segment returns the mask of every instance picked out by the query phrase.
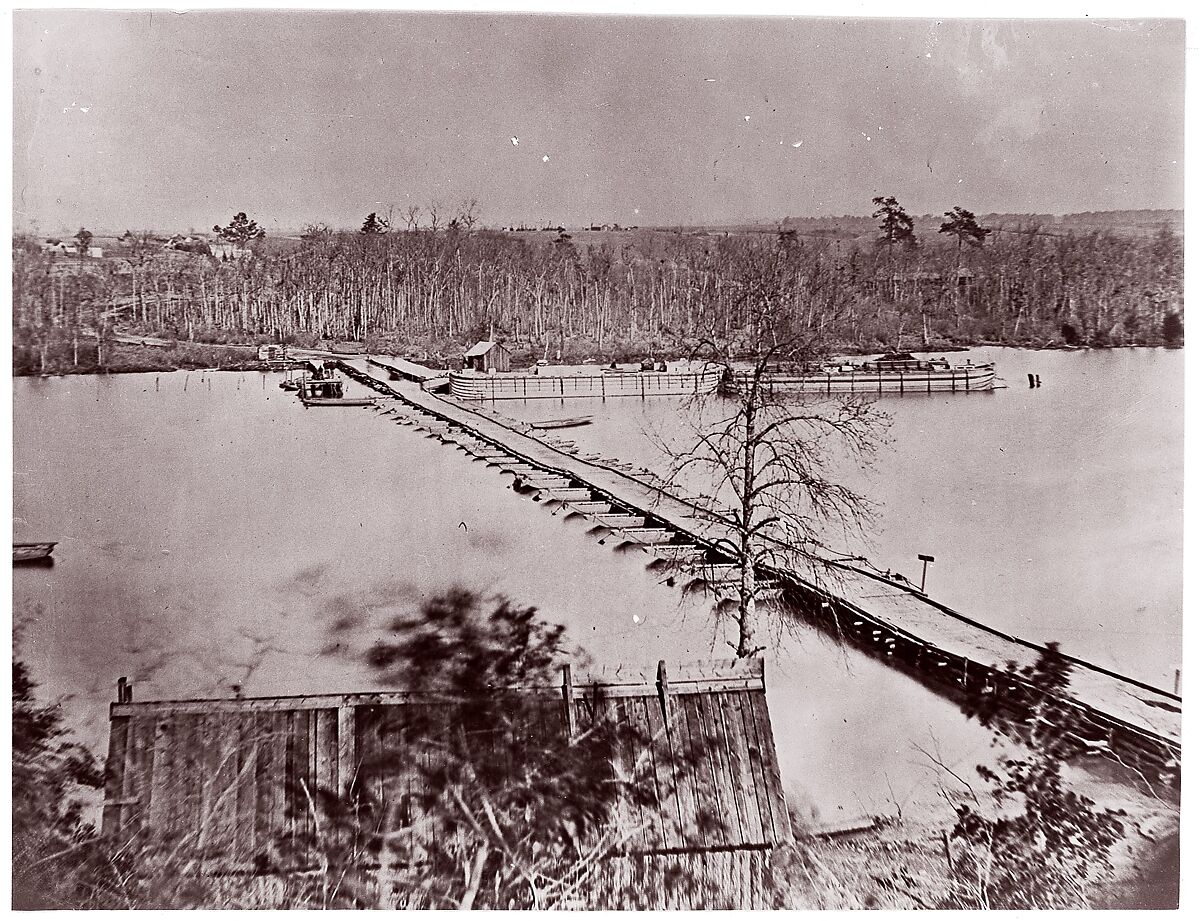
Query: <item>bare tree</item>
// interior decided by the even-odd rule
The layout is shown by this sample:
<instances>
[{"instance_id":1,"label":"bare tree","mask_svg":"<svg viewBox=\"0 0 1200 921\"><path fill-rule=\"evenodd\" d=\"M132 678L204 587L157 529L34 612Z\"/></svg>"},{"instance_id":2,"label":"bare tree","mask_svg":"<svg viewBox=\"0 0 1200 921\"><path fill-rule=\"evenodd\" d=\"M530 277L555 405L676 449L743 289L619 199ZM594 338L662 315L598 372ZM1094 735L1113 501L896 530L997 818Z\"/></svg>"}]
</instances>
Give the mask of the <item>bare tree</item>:
<instances>
[{"instance_id":1,"label":"bare tree","mask_svg":"<svg viewBox=\"0 0 1200 921\"><path fill-rule=\"evenodd\" d=\"M479 207L477 199L476 198L464 199L460 204L455 219L466 234L469 235L479 221Z\"/></svg>"},{"instance_id":2,"label":"bare tree","mask_svg":"<svg viewBox=\"0 0 1200 921\"><path fill-rule=\"evenodd\" d=\"M420 217L422 210L420 206L416 205L410 205L405 209L404 214L406 229L410 232L415 231L419 224Z\"/></svg>"},{"instance_id":3,"label":"bare tree","mask_svg":"<svg viewBox=\"0 0 1200 921\"><path fill-rule=\"evenodd\" d=\"M823 324L814 322L808 299L823 297L821 273L795 259L794 248L777 244L743 250L734 283L739 290L733 307L743 323L732 338L706 336L696 353L725 366L727 396L696 400L692 417L694 444L673 456L668 480L676 486L692 483L697 475L707 475L711 488L701 502L712 521L728 528L719 545L735 561L737 574L735 622L738 636L735 646L737 657L749 657L765 650L759 639L759 602L773 591L764 576L769 569L802 567L815 576L824 569L820 537L827 525L836 524L847 530L859 530L872 511L867 498L835 480L832 459L846 455L868 464L888 419L867 400L851 395L825 397L786 392L773 386L773 374L783 366L802 368L820 357L825 346Z\"/></svg>"}]
</instances>

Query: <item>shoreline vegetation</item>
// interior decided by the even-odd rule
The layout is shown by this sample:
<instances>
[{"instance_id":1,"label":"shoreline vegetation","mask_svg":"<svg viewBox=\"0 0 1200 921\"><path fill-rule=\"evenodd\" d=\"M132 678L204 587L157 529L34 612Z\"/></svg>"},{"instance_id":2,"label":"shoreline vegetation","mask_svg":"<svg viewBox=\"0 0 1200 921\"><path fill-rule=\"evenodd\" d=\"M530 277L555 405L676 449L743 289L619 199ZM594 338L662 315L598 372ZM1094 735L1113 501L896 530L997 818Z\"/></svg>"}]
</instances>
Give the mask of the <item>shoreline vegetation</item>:
<instances>
[{"instance_id":1,"label":"shoreline vegetation","mask_svg":"<svg viewBox=\"0 0 1200 921\"><path fill-rule=\"evenodd\" d=\"M218 241L129 232L86 250L24 234L13 237L13 357L15 374L225 367L250 359L228 346L279 343L304 348L352 343L365 353L409 355L436 363L455 361L479 339L505 342L517 368L544 359L561 363L682 357L703 341L724 341L732 353L749 353L748 318L767 284L775 293L773 310L833 354L872 354L897 349L924 351L995 345L1042 348L1177 345L1183 342L1183 242L1178 212L1105 213L1057 223L1036 215L975 215L959 207L940 217L909 217L894 198L879 198L872 218L784 219L775 225L678 229L497 230L481 227L475 202L421 226L415 216L402 231L372 220L356 233L313 224L296 235L267 236L241 212ZM168 350L131 350L119 340L146 335L179 344ZM764 263L774 265L770 279L755 274Z\"/></svg>"},{"instance_id":2,"label":"shoreline vegetation","mask_svg":"<svg viewBox=\"0 0 1200 921\"><path fill-rule=\"evenodd\" d=\"M28 363L14 363L13 377L44 377L185 371L219 371L242 372L266 370L266 365L255 357L259 343L220 343L168 341L164 344L142 344L114 341L107 346L104 364L98 363L93 343L76 356L51 356L43 370ZM414 349L401 343L372 347L367 342L320 342L302 348L348 355L399 355L435 369L457 368L462 354L472 343L441 343L432 347ZM1115 349L1177 347L1154 343L1125 343L1121 345L1069 345L1060 341L1001 342L985 340L971 343L903 343L903 350L918 353L953 353L980 347L1001 347L1031 350L1102 351ZM636 362L652 353L656 359L673 360L689 357L687 351L679 348L652 348L649 344L612 346L604 350L571 350L562 358L561 364ZM517 348L513 354L514 372L534 366L542 350L529 346ZM881 342L878 348L865 350L860 347L833 348L830 354L868 356L888 351Z\"/></svg>"}]
</instances>

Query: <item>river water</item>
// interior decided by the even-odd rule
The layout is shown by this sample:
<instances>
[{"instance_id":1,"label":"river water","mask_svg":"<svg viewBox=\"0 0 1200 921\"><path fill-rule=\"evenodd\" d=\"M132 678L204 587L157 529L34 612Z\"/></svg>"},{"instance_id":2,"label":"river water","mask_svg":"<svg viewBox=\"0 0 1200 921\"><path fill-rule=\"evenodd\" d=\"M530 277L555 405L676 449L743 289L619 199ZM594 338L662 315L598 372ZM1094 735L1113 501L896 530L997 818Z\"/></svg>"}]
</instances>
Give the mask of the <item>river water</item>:
<instances>
[{"instance_id":1,"label":"river water","mask_svg":"<svg viewBox=\"0 0 1200 921\"><path fill-rule=\"evenodd\" d=\"M280 375L177 373L14 381L14 538L59 540L54 567L14 569L14 607L20 653L84 741L102 751L117 677L131 676L138 699L354 691L373 686L360 654L390 618L455 583L536 606L599 664L681 662L728 654L704 598L684 598L647 567L645 554L613 552L578 519L567 520L515 492L496 470L365 409L307 410L277 387ZM988 394L886 400L894 438L866 482L884 508L871 533L877 565L912 572L915 552L933 553L929 592L971 615L1035 639L1061 639L1067 649L1162 684L1179 660L1182 565L1182 354L1169 352L1034 353L1005 350L996 354L1012 388ZM829 820L928 799L934 774L923 748L962 770L989 758L990 736L919 685L802 627L778 636L768 659L768 694L785 787L797 803ZM650 465L657 462L646 430L667 425L679 407L666 400L503 404L503 411L529 419L593 413L596 424L569 432L581 445ZM1025 371L1042 374L1042 389L1024 388Z\"/></svg>"},{"instance_id":2,"label":"river water","mask_svg":"<svg viewBox=\"0 0 1200 921\"><path fill-rule=\"evenodd\" d=\"M889 443L879 448L873 467L865 472L847 466L840 475L876 503L876 515L866 533L842 543L848 553L865 553L874 564L920 582L919 553L936 557L926 577L929 594L970 616L1035 642L1059 641L1066 651L1171 691L1181 652L1183 545L1183 351L1140 349L1077 352L982 348L949 357L959 361L995 361L1007 387L984 393L886 396L875 404L891 417ZM626 404L618 400L535 401L493 404L507 414L527 421L590 414L593 424L559 432L585 448L661 471L665 463L659 444L687 440L678 402L663 399ZM1026 375L1040 376L1041 387L1029 389Z\"/></svg>"}]
</instances>

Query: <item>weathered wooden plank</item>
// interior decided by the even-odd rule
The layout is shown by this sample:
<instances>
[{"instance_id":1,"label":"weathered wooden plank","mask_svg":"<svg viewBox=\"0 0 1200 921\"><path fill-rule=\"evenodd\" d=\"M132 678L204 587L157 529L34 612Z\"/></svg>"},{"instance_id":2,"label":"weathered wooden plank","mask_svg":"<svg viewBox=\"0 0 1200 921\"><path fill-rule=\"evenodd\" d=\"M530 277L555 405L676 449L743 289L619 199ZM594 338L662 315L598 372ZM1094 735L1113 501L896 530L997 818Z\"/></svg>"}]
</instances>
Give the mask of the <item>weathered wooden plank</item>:
<instances>
[{"instance_id":1,"label":"weathered wooden plank","mask_svg":"<svg viewBox=\"0 0 1200 921\"><path fill-rule=\"evenodd\" d=\"M628 701L628 712L646 734L644 748L641 754L645 760L652 779L653 803L646 816L651 832L647 839L651 850L668 846L668 842L676 837L672 832L673 824L670 819L667 800L669 792L664 776L670 769L662 763L663 755L661 748L665 731L656 699L635 698Z\"/></svg>"},{"instance_id":2,"label":"weathered wooden plank","mask_svg":"<svg viewBox=\"0 0 1200 921\"><path fill-rule=\"evenodd\" d=\"M642 802L646 797L646 784L649 778L645 767L640 766L638 760L638 749L632 737L635 731L628 710L632 703L631 699L605 699L603 703L605 710L616 723L618 739L618 767L630 786L627 795L623 798L622 807L627 824L622 825L621 833L627 837L625 847L633 849L648 849L651 845L648 817Z\"/></svg>"},{"instance_id":3,"label":"weathered wooden plank","mask_svg":"<svg viewBox=\"0 0 1200 921\"><path fill-rule=\"evenodd\" d=\"M337 735L338 723L336 709L323 709L315 711L316 764L315 780L318 789L336 796L338 789L337 767L338 763L338 739Z\"/></svg>"},{"instance_id":4,"label":"weathered wooden plank","mask_svg":"<svg viewBox=\"0 0 1200 921\"><path fill-rule=\"evenodd\" d=\"M764 842L772 843L776 841L775 821L772 812L767 775L753 710L752 692L738 692L735 696L741 713L748 765L752 780L752 785L761 827L762 838Z\"/></svg>"},{"instance_id":5,"label":"weathered wooden plank","mask_svg":"<svg viewBox=\"0 0 1200 921\"><path fill-rule=\"evenodd\" d=\"M376 754L380 783L382 808L380 828L382 832L392 837L393 860L401 861L413 857L418 846L419 824L424 808L420 795L423 788L420 776L421 762L410 745L413 734L409 723L407 711L401 708L389 708L383 715Z\"/></svg>"},{"instance_id":6,"label":"weathered wooden plank","mask_svg":"<svg viewBox=\"0 0 1200 921\"><path fill-rule=\"evenodd\" d=\"M293 714L292 726L293 764L289 775L294 793L292 806L295 824L295 833L298 844L297 856L302 865L307 865L313 833L313 814L310 806L312 790L313 760L311 723L314 710L304 710Z\"/></svg>"},{"instance_id":7,"label":"weathered wooden plank","mask_svg":"<svg viewBox=\"0 0 1200 921\"><path fill-rule=\"evenodd\" d=\"M761 827L756 816L752 819L746 798L746 787L748 778L744 775L741 740L738 734L730 731L726 717L726 704L729 694L711 694L703 696L709 707L713 728L717 738L715 750L719 752L725 769L723 780L724 790L738 819L738 836L732 844L756 843Z\"/></svg>"},{"instance_id":8,"label":"weathered wooden plank","mask_svg":"<svg viewBox=\"0 0 1200 921\"><path fill-rule=\"evenodd\" d=\"M376 708L368 706L344 707L342 711L351 726L346 738L352 738L353 760L353 771L350 783L350 792L359 809L358 815L361 828L356 828L356 847L366 848L369 835L378 830L380 822L380 797L376 774L373 767L374 759L374 741L372 737L377 727Z\"/></svg>"},{"instance_id":9,"label":"weathered wooden plank","mask_svg":"<svg viewBox=\"0 0 1200 921\"><path fill-rule=\"evenodd\" d=\"M681 762L686 775L687 787L685 840L688 847L704 847L707 839L702 817L713 812L713 794L707 754L693 739L696 719L694 695L674 695L672 699L672 736L675 746L677 762Z\"/></svg>"},{"instance_id":10,"label":"weathered wooden plank","mask_svg":"<svg viewBox=\"0 0 1200 921\"><path fill-rule=\"evenodd\" d=\"M136 834L144 824L151 782L154 721L152 717L136 717L129 721L130 732L127 744L127 756L122 797L126 804L122 817L122 825L126 835Z\"/></svg>"},{"instance_id":11,"label":"weathered wooden plank","mask_svg":"<svg viewBox=\"0 0 1200 921\"><path fill-rule=\"evenodd\" d=\"M222 866L243 866L247 857L244 846L237 838L237 796L239 783L238 768L240 759L238 729L241 715L231 714L212 719L213 747L219 752L219 760L214 780L214 798L210 808L212 817L211 848Z\"/></svg>"},{"instance_id":12,"label":"weathered wooden plank","mask_svg":"<svg viewBox=\"0 0 1200 921\"><path fill-rule=\"evenodd\" d=\"M776 843L790 843L793 839L793 830L787 808L766 693L749 693L757 733L765 771L765 788L770 805Z\"/></svg>"},{"instance_id":13,"label":"weathered wooden plank","mask_svg":"<svg viewBox=\"0 0 1200 921\"><path fill-rule=\"evenodd\" d=\"M104 792L105 804L102 815L102 831L107 836L118 837L122 827L123 807L121 803L129 734L129 717L117 717L110 719L109 747L105 767L105 785Z\"/></svg>"},{"instance_id":14,"label":"weathered wooden plank","mask_svg":"<svg viewBox=\"0 0 1200 921\"><path fill-rule=\"evenodd\" d=\"M641 544L656 544L669 543L677 533L667 528L645 527L632 527L623 529L618 532L620 536Z\"/></svg>"},{"instance_id":15,"label":"weathered wooden plank","mask_svg":"<svg viewBox=\"0 0 1200 921\"><path fill-rule=\"evenodd\" d=\"M698 791L696 781L697 766L691 744L691 732L685 705L692 694L676 694L672 685L666 713L671 717L667 722L667 737L671 743L672 768L674 772L674 788L679 809L679 825L680 847L696 847L703 837L697 823L698 801Z\"/></svg>"},{"instance_id":16,"label":"weathered wooden plank","mask_svg":"<svg viewBox=\"0 0 1200 921\"><path fill-rule=\"evenodd\" d=\"M196 733L193 743L196 750L196 787L198 791L195 823L197 856L207 867L209 858L219 853L213 844L217 774L221 764L221 752L217 744L216 722L221 719L221 715L200 715L195 717Z\"/></svg>"},{"instance_id":17,"label":"weathered wooden plank","mask_svg":"<svg viewBox=\"0 0 1200 921\"><path fill-rule=\"evenodd\" d=\"M176 721L154 716L152 761L153 765L153 776L147 792L148 800L147 818L148 844L153 846L162 841L170 824L172 801L172 790L178 786L178 777L174 767L174 760L179 747L175 743Z\"/></svg>"},{"instance_id":18,"label":"weathered wooden plank","mask_svg":"<svg viewBox=\"0 0 1200 921\"><path fill-rule=\"evenodd\" d=\"M741 696L743 691L720 695L720 708L725 729L736 795L740 796L745 822L743 828L744 840L740 843L757 844L764 841L762 821L759 810L757 785L749 755L749 747L741 710Z\"/></svg>"},{"instance_id":19,"label":"weathered wooden plank","mask_svg":"<svg viewBox=\"0 0 1200 921\"><path fill-rule=\"evenodd\" d=\"M416 750L415 767L417 773L408 775L409 787L408 804L412 818L412 860L424 860L426 847L434 842L436 833L433 817L433 810L425 800L432 795L424 782L433 772L437 765L434 749L441 736L445 721L446 707L439 705L428 709L424 714L428 728L427 739L418 739L409 731L405 735L415 743L407 751Z\"/></svg>"},{"instance_id":20,"label":"weathered wooden plank","mask_svg":"<svg viewBox=\"0 0 1200 921\"><path fill-rule=\"evenodd\" d=\"M655 779L659 805L659 826L662 830L662 846L669 848L683 847L686 839L685 827L678 793L679 777L676 767L671 736L662 712L660 700L656 697L639 699L649 734L647 747L654 761Z\"/></svg>"},{"instance_id":21,"label":"weathered wooden plank","mask_svg":"<svg viewBox=\"0 0 1200 921\"><path fill-rule=\"evenodd\" d=\"M256 738L256 715L248 712L237 715L234 729L236 741L236 788L234 810L234 837L240 863L248 868L253 867L253 859L258 847L255 819L256 791L255 786L258 748Z\"/></svg>"},{"instance_id":22,"label":"weathered wooden plank","mask_svg":"<svg viewBox=\"0 0 1200 921\"><path fill-rule=\"evenodd\" d=\"M336 711L337 727L337 762L336 767L338 792L343 795L347 795L356 778L358 769L358 754L355 747L357 739L355 713L353 707L339 706Z\"/></svg>"},{"instance_id":23,"label":"weathered wooden plank","mask_svg":"<svg viewBox=\"0 0 1200 921\"><path fill-rule=\"evenodd\" d=\"M276 829L274 825L274 800L279 772L275 756L275 737L274 714L268 711L257 711L249 714L253 720L255 735L254 806L254 831L255 853L261 860L274 854Z\"/></svg>"},{"instance_id":24,"label":"weathered wooden plank","mask_svg":"<svg viewBox=\"0 0 1200 921\"><path fill-rule=\"evenodd\" d=\"M272 765L276 774L272 779L270 826L275 850L280 853L285 865L293 865L294 831L293 817L290 811L291 795L289 780L293 775L291 738L292 732L291 715L285 712L271 713Z\"/></svg>"},{"instance_id":25,"label":"weathered wooden plank","mask_svg":"<svg viewBox=\"0 0 1200 921\"><path fill-rule=\"evenodd\" d=\"M316 723L315 729L316 749L316 789L314 793L319 808L323 809L326 802L336 800L339 794L338 758L338 710L330 708L313 711ZM320 834L330 841L330 845L341 846L346 842L328 816L321 814L320 819Z\"/></svg>"},{"instance_id":26,"label":"weathered wooden plank","mask_svg":"<svg viewBox=\"0 0 1200 921\"><path fill-rule=\"evenodd\" d=\"M573 510L586 515L605 512L610 510L614 507L610 501L600 500L592 500L590 501L573 501L569 503L569 507Z\"/></svg>"},{"instance_id":27,"label":"weathered wooden plank","mask_svg":"<svg viewBox=\"0 0 1200 921\"><path fill-rule=\"evenodd\" d=\"M203 734L205 716L198 714L183 717L177 739L182 748L183 754L179 779L180 787L180 800L176 814L178 821L174 836L184 851L198 851L202 845L201 824L204 791L203 756L204 741Z\"/></svg>"},{"instance_id":28,"label":"weathered wooden plank","mask_svg":"<svg viewBox=\"0 0 1200 921\"><path fill-rule=\"evenodd\" d=\"M730 844L744 841L744 811L740 810L734 792L733 776L727 742L720 716L718 701L713 699L716 695L698 694L693 697L704 738L705 756L710 768L714 792L720 815L725 823Z\"/></svg>"},{"instance_id":29,"label":"weathered wooden plank","mask_svg":"<svg viewBox=\"0 0 1200 921\"><path fill-rule=\"evenodd\" d=\"M763 662L758 659L728 659L714 662L700 661L677 663L668 663L672 687L695 683L697 690L701 688L720 690L724 682L756 681L761 687L763 675ZM606 694L614 687L626 685L643 686L651 689L646 693L652 693L657 680L657 665L632 665L625 664L596 666L574 678L578 687L601 685Z\"/></svg>"},{"instance_id":30,"label":"weathered wooden plank","mask_svg":"<svg viewBox=\"0 0 1200 921\"><path fill-rule=\"evenodd\" d=\"M593 516L597 522L611 528L623 528L640 527L644 525L646 520L643 515L637 515L621 513L601 513Z\"/></svg>"}]
</instances>

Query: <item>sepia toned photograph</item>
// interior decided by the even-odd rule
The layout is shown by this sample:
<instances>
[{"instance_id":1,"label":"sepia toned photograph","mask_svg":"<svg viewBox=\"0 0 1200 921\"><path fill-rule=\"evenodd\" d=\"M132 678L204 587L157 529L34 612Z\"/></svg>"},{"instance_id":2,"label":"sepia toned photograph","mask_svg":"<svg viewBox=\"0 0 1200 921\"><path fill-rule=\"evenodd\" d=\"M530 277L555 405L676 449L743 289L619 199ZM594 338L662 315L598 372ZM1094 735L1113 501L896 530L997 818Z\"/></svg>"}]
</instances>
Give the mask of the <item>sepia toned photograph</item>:
<instances>
[{"instance_id":1,"label":"sepia toned photograph","mask_svg":"<svg viewBox=\"0 0 1200 921\"><path fill-rule=\"evenodd\" d=\"M562 11L29 9L12 12L12 909L931 910L1180 908L1184 585L1184 181L1185 23L1182 19L857 17L652 9L572 14Z\"/></svg>"}]
</instances>

